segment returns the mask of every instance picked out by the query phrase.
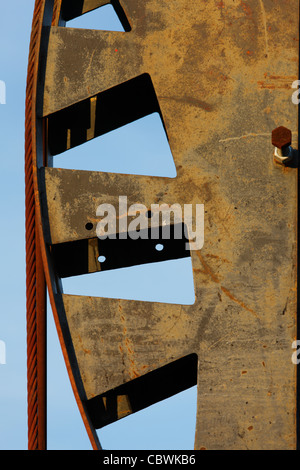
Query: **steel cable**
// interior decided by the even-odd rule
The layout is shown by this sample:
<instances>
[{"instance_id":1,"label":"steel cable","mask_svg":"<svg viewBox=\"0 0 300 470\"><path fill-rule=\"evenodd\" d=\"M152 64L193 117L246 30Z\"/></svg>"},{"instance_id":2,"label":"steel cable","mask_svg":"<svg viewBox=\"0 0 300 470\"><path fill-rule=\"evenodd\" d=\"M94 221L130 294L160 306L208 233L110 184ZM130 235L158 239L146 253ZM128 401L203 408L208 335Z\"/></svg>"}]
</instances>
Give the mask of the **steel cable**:
<instances>
[{"instance_id":1,"label":"steel cable","mask_svg":"<svg viewBox=\"0 0 300 470\"><path fill-rule=\"evenodd\" d=\"M45 357L39 350L39 340L44 349L45 338L43 334L38 335L38 329L39 315L44 315L45 311L39 307L38 297L43 298L45 286L44 276L41 270L41 263L37 264L41 255L37 245L37 238L35 218L35 201L33 177L33 159L35 115L35 107L34 90L36 85L37 75L36 65L38 60L39 46L38 41L41 24L41 12L45 0L36 0L33 17L28 63L25 112L25 227L26 249L26 308L27 352L27 400L28 422L28 450L42 450L46 449L45 426L45 384L39 382L44 381L45 373ZM42 373L38 372L40 367Z\"/></svg>"}]
</instances>

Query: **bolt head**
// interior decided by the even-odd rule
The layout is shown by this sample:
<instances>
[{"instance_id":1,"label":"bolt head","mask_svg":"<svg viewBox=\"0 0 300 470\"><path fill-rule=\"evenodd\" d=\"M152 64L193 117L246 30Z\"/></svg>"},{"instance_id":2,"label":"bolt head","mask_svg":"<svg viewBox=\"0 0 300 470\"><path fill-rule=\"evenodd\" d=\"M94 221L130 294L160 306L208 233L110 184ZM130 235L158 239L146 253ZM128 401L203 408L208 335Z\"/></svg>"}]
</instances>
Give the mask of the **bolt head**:
<instances>
[{"instance_id":1,"label":"bolt head","mask_svg":"<svg viewBox=\"0 0 300 470\"><path fill-rule=\"evenodd\" d=\"M291 145L292 137L292 132L288 129L282 126L280 126L272 131L272 144L276 147L280 149Z\"/></svg>"}]
</instances>

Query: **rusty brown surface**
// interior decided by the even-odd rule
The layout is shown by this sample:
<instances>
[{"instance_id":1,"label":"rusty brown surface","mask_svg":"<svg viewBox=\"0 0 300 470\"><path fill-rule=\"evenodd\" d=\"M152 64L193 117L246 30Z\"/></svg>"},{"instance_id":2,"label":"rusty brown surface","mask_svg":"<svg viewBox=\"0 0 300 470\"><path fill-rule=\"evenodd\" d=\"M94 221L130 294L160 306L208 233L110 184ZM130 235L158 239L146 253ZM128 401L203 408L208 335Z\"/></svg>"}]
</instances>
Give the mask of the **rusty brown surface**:
<instances>
[{"instance_id":1,"label":"rusty brown surface","mask_svg":"<svg viewBox=\"0 0 300 470\"><path fill-rule=\"evenodd\" d=\"M293 147L297 148L298 133L297 108L292 102L291 85L298 75L298 1L267 0L190 2L186 0L174 2L123 0L121 4L133 30L120 33L53 27L50 32L45 83L43 116L47 116L83 100L89 99L119 84L145 73L150 75L158 100L176 167L177 177L173 179L47 168L39 174L46 191L44 202L45 226L49 219L50 232L46 237L47 243L59 243L95 237L96 209L101 202L118 205L118 196L127 195L130 203L141 203L148 207L153 203L205 204L205 243L201 250L192 252L196 302L193 306L186 306L62 295L63 303L86 395L90 399L185 355L198 354L198 393L195 449L294 449L296 445L296 366L291 362L292 343L296 336L297 174L296 164L281 167L273 161L272 130L282 125L292 129ZM94 223L93 231L86 232L86 222ZM101 100L97 99L97 112L101 113ZM126 397L120 409L127 411Z\"/></svg>"},{"instance_id":2,"label":"rusty brown surface","mask_svg":"<svg viewBox=\"0 0 300 470\"><path fill-rule=\"evenodd\" d=\"M291 145L292 137L292 132L288 129L282 126L280 126L272 131L272 144L276 147L280 149Z\"/></svg>"}]
</instances>

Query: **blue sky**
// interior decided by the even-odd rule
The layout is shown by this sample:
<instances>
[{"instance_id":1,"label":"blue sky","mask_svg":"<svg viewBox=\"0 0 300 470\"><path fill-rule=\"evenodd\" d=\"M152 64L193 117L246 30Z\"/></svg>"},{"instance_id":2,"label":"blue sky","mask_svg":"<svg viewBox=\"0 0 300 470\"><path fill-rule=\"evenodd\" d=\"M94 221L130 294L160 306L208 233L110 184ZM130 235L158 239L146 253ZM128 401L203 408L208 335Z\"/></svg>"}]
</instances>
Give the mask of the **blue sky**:
<instances>
[{"instance_id":1,"label":"blue sky","mask_svg":"<svg viewBox=\"0 0 300 470\"><path fill-rule=\"evenodd\" d=\"M34 0L15 0L2 6L0 21L1 46L0 51L0 105L0 141L1 169L0 173L1 211L1 288L0 341L6 352L5 364L0 364L0 450L27 449L26 344L24 193L24 129L25 95L28 51ZM105 449L193 449L196 406L196 387L185 392L117 422L99 431L100 441ZM65 280L64 287L66 292L112 297L180 303L193 303L194 293L192 272L190 258L181 260L130 268ZM158 115L154 115L88 143L90 169L115 172L175 176L174 163L164 136ZM72 393L53 322L51 308L48 308L48 449L90 449L91 447ZM88 27L119 29L109 8L86 18ZM80 169L82 147L68 152L62 164L62 157L56 157L54 165ZM74 20L73 27L84 26L82 22L78 25ZM152 287L150 291L144 287L150 283ZM5 105L2 97L5 90ZM98 274L102 276L100 286Z\"/></svg>"}]
</instances>

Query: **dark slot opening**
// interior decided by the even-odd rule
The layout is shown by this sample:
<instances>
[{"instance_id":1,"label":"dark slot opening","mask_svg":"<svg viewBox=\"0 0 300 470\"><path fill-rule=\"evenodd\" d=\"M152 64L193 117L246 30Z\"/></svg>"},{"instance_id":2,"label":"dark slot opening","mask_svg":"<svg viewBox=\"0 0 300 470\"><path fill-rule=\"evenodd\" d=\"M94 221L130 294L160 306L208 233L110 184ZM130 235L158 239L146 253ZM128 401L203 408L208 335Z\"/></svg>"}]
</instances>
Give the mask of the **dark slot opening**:
<instances>
[{"instance_id":1,"label":"dark slot opening","mask_svg":"<svg viewBox=\"0 0 300 470\"><path fill-rule=\"evenodd\" d=\"M72 169L84 171L91 171L137 175L147 175L172 178L176 177L176 169L173 157L163 124L161 118L157 112L151 114L105 134L100 137L87 141L84 145L80 145L69 150L59 155L54 156L53 161L53 166L57 168Z\"/></svg>"},{"instance_id":2,"label":"dark slot opening","mask_svg":"<svg viewBox=\"0 0 300 470\"><path fill-rule=\"evenodd\" d=\"M139 76L103 92L91 98L75 104L48 117L48 138L50 154L54 156L79 145L91 139L99 136L153 113L158 112L162 119L161 113L155 91L149 74L144 74ZM91 113L91 105L93 108L93 113Z\"/></svg>"},{"instance_id":3,"label":"dark slot opening","mask_svg":"<svg viewBox=\"0 0 300 470\"><path fill-rule=\"evenodd\" d=\"M190 251L186 249L186 244L188 240L185 236L184 224L180 224L182 236L179 240L174 235L178 236L178 225L170 225L170 236L167 240L164 233L168 227L159 227L158 239L151 239L151 228L140 230L141 236L146 238L131 239L129 233L127 239L122 239L118 233L115 239L107 238L103 240L97 238L93 238L70 242L52 245L51 252L55 270L58 276L62 278L95 272L115 269L181 258L190 257Z\"/></svg>"},{"instance_id":4,"label":"dark slot opening","mask_svg":"<svg viewBox=\"0 0 300 470\"><path fill-rule=\"evenodd\" d=\"M63 0L62 3L61 12L61 16L64 21L68 21L81 15L82 15L83 10L84 0ZM95 2L95 7L93 8L97 8L97 2Z\"/></svg>"},{"instance_id":5,"label":"dark slot opening","mask_svg":"<svg viewBox=\"0 0 300 470\"><path fill-rule=\"evenodd\" d=\"M126 395L128 404L130 408L130 413L134 413L183 391L197 384L197 367L198 359L196 354L191 354L142 376L118 387L103 394L91 399L86 402L87 409L94 426L97 429L114 422L122 417L118 411L118 397Z\"/></svg>"},{"instance_id":6,"label":"dark slot opening","mask_svg":"<svg viewBox=\"0 0 300 470\"><path fill-rule=\"evenodd\" d=\"M119 0L115 0L107 1L106 3L101 0L63 0L62 4L61 15L61 19L66 22L70 21L81 16L82 15L93 11L104 6L111 5L119 19L125 32L129 32L131 29L128 19L123 9L120 4Z\"/></svg>"}]
</instances>

